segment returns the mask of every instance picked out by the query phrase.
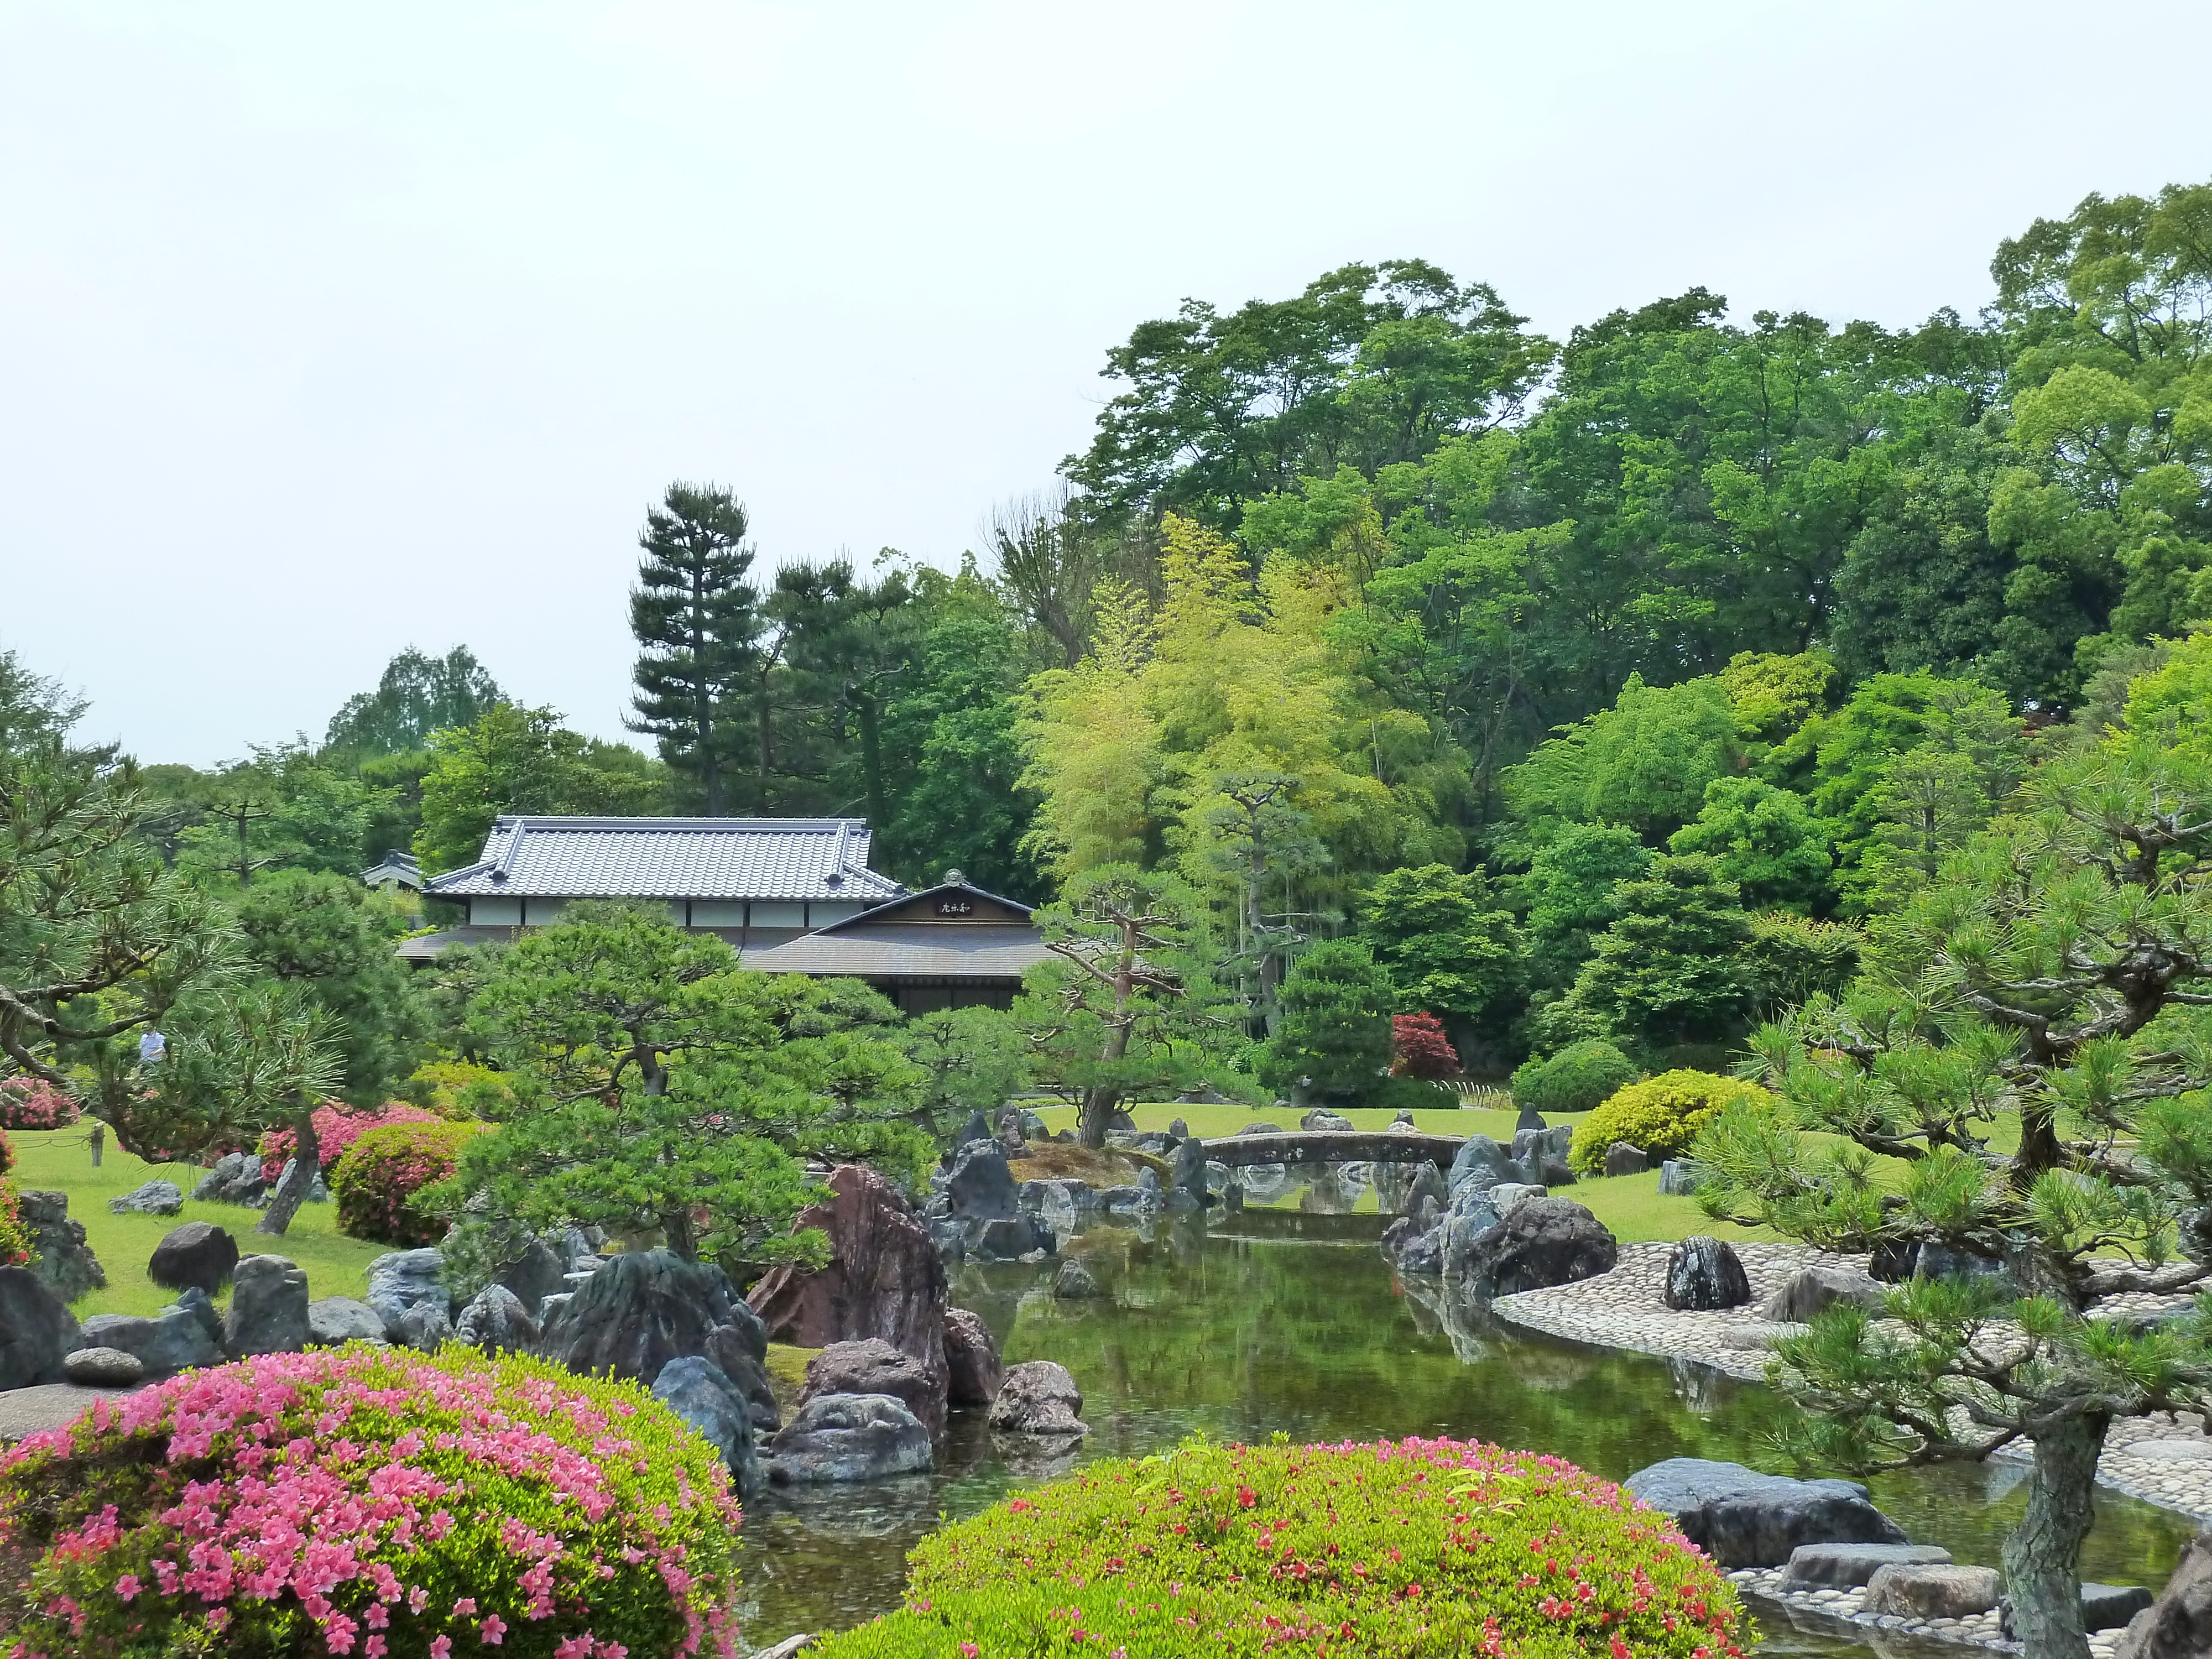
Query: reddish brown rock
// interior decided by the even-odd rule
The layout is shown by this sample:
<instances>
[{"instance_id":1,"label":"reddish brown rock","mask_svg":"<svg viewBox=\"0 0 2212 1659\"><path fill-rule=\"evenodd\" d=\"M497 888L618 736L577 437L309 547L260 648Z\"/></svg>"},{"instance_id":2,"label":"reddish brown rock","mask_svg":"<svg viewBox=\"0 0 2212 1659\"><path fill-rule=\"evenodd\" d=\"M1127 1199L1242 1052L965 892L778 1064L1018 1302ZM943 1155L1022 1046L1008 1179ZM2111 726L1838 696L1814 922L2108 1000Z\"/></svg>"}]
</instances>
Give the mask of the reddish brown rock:
<instances>
[{"instance_id":1,"label":"reddish brown rock","mask_svg":"<svg viewBox=\"0 0 2212 1659\"><path fill-rule=\"evenodd\" d=\"M810 1347L878 1337L920 1362L939 1379L946 1375L943 1330L946 1305L946 1278L942 1259L927 1230L896 1189L877 1174L859 1165L836 1168L828 1181L833 1197L799 1212L798 1228L819 1227L828 1235L833 1260L824 1268L811 1271L788 1265L775 1268L746 1297L764 1322L772 1341Z\"/></svg>"},{"instance_id":2,"label":"reddish brown rock","mask_svg":"<svg viewBox=\"0 0 2212 1659\"><path fill-rule=\"evenodd\" d=\"M870 1339L832 1344L808 1362L800 1401L801 1409L816 1398L829 1395L888 1395L898 1400L935 1435L944 1431L947 1401L944 1376L882 1339Z\"/></svg>"},{"instance_id":3,"label":"reddish brown rock","mask_svg":"<svg viewBox=\"0 0 2212 1659\"><path fill-rule=\"evenodd\" d=\"M981 1317L970 1310L948 1307L945 1317L943 1340L946 1361L949 1402L955 1406L989 1405L994 1401L1003 1380L1003 1369L995 1342Z\"/></svg>"}]
</instances>

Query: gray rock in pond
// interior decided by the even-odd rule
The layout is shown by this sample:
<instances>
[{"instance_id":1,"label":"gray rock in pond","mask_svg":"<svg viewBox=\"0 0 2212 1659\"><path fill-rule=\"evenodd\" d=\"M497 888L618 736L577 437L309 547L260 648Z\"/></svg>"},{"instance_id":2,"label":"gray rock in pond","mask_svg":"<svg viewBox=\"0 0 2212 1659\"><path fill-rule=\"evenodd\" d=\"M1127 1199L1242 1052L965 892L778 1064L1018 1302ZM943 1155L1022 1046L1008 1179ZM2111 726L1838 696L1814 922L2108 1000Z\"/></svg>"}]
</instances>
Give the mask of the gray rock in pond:
<instances>
[{"instance_id":1,"label":"gray rock in pond","mask_svg":"<svg viewBox=\"0 0 2212 1659\"><path fill-rule=\"evenodd\" d=\"M1069 1370L1054 1361L1030 1361L1010 1367L988 1417L988 1426L1000 1432L1052 1436L1088 1435L1090 1426L1079 1419L1083 1396Z\"/></svg>"},{"instance_id":2,"label":"gray rock in pond","mask_svg":"<svg viewBox=\"0 0 2212 1659\"><path fill-rule=\"evenodd\" d=\"M1447 1272L1464 1291L1484 1297L1495 1297L1576 1282L1611 1271L1618 1259L1618 1245L1613 1236L1585 1206L1565 1199L1547 1196L1518 1202L1495 1226L1470 1241L1455 1264L1447 1239Z\"/></svg>"},{"instance_id":3,"label":"gray rock in pond","mask_svg":"<svg viewBox=\"0 0 2212 1659\"><path fill-rule=\"evenodd\" d=\"M1316 1108L1307 1112L1301 1120L1301 1129L1309 1132L1356 1133L1356 1126L1349 1120L1337 1114Z\"/></svg>"},{"instance_id":4,"label":"gray rock in pond","mask_svg":"<svg viewBox=\"0 0 2212 1659\"><path fill-rule=\"evenodd\" d=\"M815 1645L815 1638L809 1633L795 1635L756 1654L753 1659L796 1659L799 1655Z\"/></svg>"},{"instance_id":5,"label":"gray rock in pond","mask_svg":"<svg viewBox=\"0 0 2212 1659\"><path fill-rule=\"evenodd\" d=\"M2131 1617L2115 1651L2113 1659L2199 1659L2212 1650L2212 1534L2200 1533L2186 1544L2175 1569L2150 1607Z\"/></svg>"},{"instance_id":6,"label":"gray rock in pond","mask_svg":"<svg viewBox=\"0 0 2212 1659\"><path fill-rule=\"evenodd\" d=\"M1441 1269L1448 1278L1457 1279L1464 1276L1476 1242L1498 1225L1502 1218L1490 1195L1497 1185L1477 1179L1456 1185L1436 1232Z\"/></svg>"},{"instance_id":7,"label":"gray rock in pond","mask_svg":"<svg viewBox=\"0 0 2212 1659\"><path fill-rule=\"evenodd\" d=\"M1669 1253L1662 1297L1667 1306L1678 1310L1710 1311L1747 1304L1753 1296L1747 1276L1733 1247L1710 1236L1697 1235L1679 1241Z\"/></svg>"},{"instance_id":8,"label":"gray rock in pond","mask_svg":"<svg viewBox=\"0 0 2212 1659\"><path fill-rule=\"evenodd\" d=\"M78 1349L65 1356L63 1368L67 1381L82 1386L106 1387L131 1387L143 1380L146 1368L137 1356L119 1349L102 1346Z\"/></svg>"},{"instance_id":9,"label":"gray rock in pond","mask_svg":"<svg viewBox=\"0 0 2212 1659\"><path fill-rule=\"evenodd\" d=\"M944 1345L947 1370L946 1398L950 1406L988 1406L1003 1383L1004 1370L995 1340L980 1315L966 1309L949 1306L945 1316Z\"/></svg>"},{"instance_id":10,"label":"gray rock in pond","mask_svg":"<svg viewBox=\"0 0 2212 1659\"><path fill-rule=\"evenodd\" d=\"M367 1340L381 1344L386 1341L384 1317L366 1304L354 1298L334 1297L310 1302L308 1308L309 1343L320 1346L337 1346L352 1340Z\"/></svg>"},{"instance_id":11,"label":"gray rock in pond","mask_svg":"<svg viewBox=\"0 0 2212 1659\"><path fill-rule=\"evenodd\" d=\"M179 1212L183 1200L181 1189L173 1182L157 1179L147 1182L131 1193L110 1200L108 1206L111 1212L119 1214L137 1213L171 1217Z\"/></svg>"},{"instance_id":12,"label":"gray rock in pond","mask_svg":"<svg viewBox=\"0 0 2212 1659\"><path fill-rule=\"evenodd\" d=\"M2085 1582L2080 1586L2080 1601L2085 1632L2094 1632L2128 1626L2154 1606L2155 1599L2149 1589L2138 1586L2121 1586ZM2014 1609L2009 1595L1998 1601L1999 1633L2007 1641L2019 1640L2014 1620ZM2184 1650L2193 1659L2212 1650L2212 1643L2205 1646Z\"/></svg>"},{"instance_id":13,"label":"gray rock in pond","mask_svg":"<svg viewBox=\"0 0 2212 1659\"><path fill-rule=\"evenodd\" d=\"M1448 1203L1450 1190L1442 1172L1433 1162L1424 1160L1415 1165L1400 1210L1400 1214L1411 1215L1416 1213L1424 1200L1431 1200L1439 1211Z\"/></svg>"},{"instance_id":14,"label":"gray rock in pond","mask_svg":"<svg viewBox=\"0 0 2212 1659\"><path fill-rule=\"evenodd\" d=\"M1525 1183L1502 1182L1489 1190L1488 1199L1502 1219L1520 1204L1532 1199L1549 1196L1547 1187Z\"/></svg>"},{"instance_id":15,"label":"gray rock in pond","mask_svg":"<svg viewBox=\"0 0 2212 1659\"><path fill-rule=\"evenodd\" d=\"M898 1400L934 1433L943 1431L946 1414L947 1382L914 1358L881 1338L841 1341L827 1346L808 1361L800 1400L801 1410L811 1399L833 1395L887 1395Z\"/></svg>"},{"instance_id":16,"label":"gray rock in pond","mask_svg":"<svg viewBox=\"0 0 2212 1659\"><path fill-rule=\"evenodd\" d=\"M488 1285L463 1309L454 1324L455 1340L493 1355L509 1352L534 1352L538 1340L540 1328L521 1297L506 1285L496 1281Z\"/></svg>"},{"instance_id":17,"label":"gray rock in pond","mask_svg":"<svg viewBox=\"0 0 2212 1659\"><path fill-rule=\"evenodd\" d=\"M1036 1213L993 1218L983 1224L970 1249L979 1261L1017 1261L1036 1250L1056 1254L1057 1238L1050 1227Z\"/></svg>"},{"instance_id":18,"label":"gray rock in pond","mask_svg":"<svg viewBox=\"0 0 2212 1659\"><path fill-rule=\"evenodd\" d=\"M177 1291L194 1285L212 1296L230 1280L241 1256L236 1239L226 1230L204 1221L191 1221L172 1230L156 1246L149 1261L148 1275L155 1285Z\"/></svg>"},{"instance_id":19,"label":"gray rock in pond","mask_svg":"<svg viewBox=\"0 0 2212 1659\"><path fill-rule=\"evenodd\" d=\"M1444 1271L1443 1253L1444 1231L1440 1222L1424 1231L1412 1234L1401 1243L1395 1254L1399 1272L1405 1274L1438 1275Z\"/></svg>"},{"instance_id":20,"label":"gray rock in pond","mask_svg":"<svg viewBox=\"0 0 2212 1659\"><path fill-rule=\"evenodd\" d=\"M261 1354L303 1352L311 1338L307 1275L305 1271L286 1258L272 1255L254 1255L238 1261L229 1309L224 1322L223 1346L232 1359Z\"/></svg>"},{"instance_id":21,"label":"gray rock in pond","mask_svg":"<svg viewBox=\"0 0 2212 1659\"><path fill-rule=\"evenodd\" d=\"M1531 1105L1523 1105L1519 1109L1515 1127L1516 1136L1522 1132L1544 1130L1547 1127L1540 1112Z\"/></svg>"},{"instance_id":22,"label":"gray rock in pond","mask_svg":"<svg viewBox=\"0 0 2212 1659\"><path fill-rule=\"evenodd\" d=\"M653 1382L651 1393L712 1445L731 1473L741 1499L750 1501L763 1487L763 1475L757 1455L749 1406L744 1393L717 1367L702 1357L684 1356L668 1362Z\"/></svg>"},{"instance_id":23,"label":"gray rock in pond","mask_svg":"<svg viewBox=\"0 0 2212 1659\"><path fill-rule=\"evenodd\" d=\"M1856 1268L1821 1265L1800 1269L1771 1296L1761 1308L1762 1317L1775 1322L1802 1323L1833 1304L1844 1303L1879 1312L1885 1304L1887 1293L1881 1284Z\"/></svg>"},{"instance_id":24,"label":"gray rock in pond","mask_svg":"<svg viewBox=\"0 0 2212 1659\"><path fill-rule=\"evenodd\" d=\"M194 1200L252 1206L262 1199L267 1186L258 1155L240 1150L225 1155L206 1171L194 1186L191 1195Z\"/></svg>"},{"instance_id":25,"label":"gray rock in pond","mask_svg":"<svg viewBox=\"0 0 2212 1659\"><path fill-rule=\"evenodd\" d=\"M1157 1193L1139 1186L1122 1186L1103 1189L1098 1194L1102 1206L1108 1214L1140 1214L1151 1212L1158 1208L1159 1201Z\"/></svg>"},{"instance_id":26,"label":"gray rock in pond","mask_svg":"<svg viewBox=\"0 0 2212 1659\"><path fill-rule=\"evenodd\" d=\"M1644 1150L1625 1141L1614 1141L1609 1145L1604 1156L1603 1172L1608 1178L1647 1173L1651 1166L1650 1157Z\"/></svg>"},{"instance_id":27,"label":"gray rock in pond","mask_svg":"<svg viewBox=\"0 0 2212 1659\"><path fill-rule=\"evenodd\" d=\"M1984 1566L1891 1564L1880 1567L1868 1581L1863 1611L1874 1615L1891 1614L1917 1619L1960 1619L1995 1609L2002 1587L1996 1570Z\"/></svg>"},{"instance_id":28,"label":"gray rock in pond","mask_svg":"<svg viewBox=\"0 0 2212 1659\"><path fill-rule=\"evenodd\" d=\"M66 1304L107 1285L106 1274L87 1243L84 1225L68 1218L66 1193L31 1188L19 1193L19 1216L33 1251L28 1270L53 1290L58 1298Z\"/></svg>"},{"instance_id":29,"label":"gray rock in pond","mask_svg":"<svg viewBox=\"0 0 2212 1659\"><path fill-rule=\"evenodd\" d=\"M1208 1169L1204 1144L1196 1139L1186 1139L1178 1142L1174 1151L1170 1171L1166 1185L1170 1188L1188 1192L1203 1204L1208 1195Z\"/></svg>"},{"instance_id":30,"label":"gray rock in pond","mask_svg":"<svg viewBox=\"0 0 2212 1659\"><path fill-rule=\"evenodd\" d=\"M1003 1150L995 1144L972 1144L962 1149L947 1176L944 1190L953 1202L953 1212L963 1218L984 1219L1014 1216L1018 1207L1018 1187Z\"/></svg>"},{"instance_id":31,"label":"gray rock in pond","mask_svg":"<svg viewBox=\"0 0 2212 1659\"><path fill-rule=\"evenodd\" d=\"M1951 1564L1950 1552L1939 1547L1906 1544L1820 1543L1800 1546L1791 1553L1781 1589L1785 1591L1854 1588L1865 1585L1879 1568L1887 1565L1940 1565Z\"/></svg>"},{"instance_id":32,"label":"gray rock in pond","mask_svg":"<svg viewBox=\"0 0 2212 1659\"><path fill-rule=\"evenodd\" d=\"M1698 1166L1693 1161L1683 1159L1668 1159L1662 1163L1658 1192L1664 1195L1690 1195L1697 1190Z\"/></svg>"},{"instance_id":33,"label":"gray rock in pond","mask_svg":"<svg viewBox=\"0 0 2212 1659\"><path fill-rule=\"evenodd\" d=\"M766 1343L761 1322L748 1306L740 1301L735 1310L741 1316L708 1333L702 1357L717 1367L746 1398L754 1428L773 1430L781 1425L781 1413L765 1364Z\"/></svg>"},{"instance_id":34,"label":"gray rock in pond","mask_svg":"<svg viewBox=\"0 0 2212 1659\"><path fill-rule=\"evenodd\" d=\"M83 1322L82 1340L71 1346L117 1348L136 1356L149 1376L167 1376L189 1368L216 1364L222 1358L220 1345L206 1322L193 1308L179 1304L153 1318L113 1315L94 1316Z\"/></svg>"},{"instance_id":35,"label":"gray rock in pond","mask_svg":"<svg viewBox=\"0 0 2212 1659\"><path fill-rule=\"evenodd\" d=\"M934 1464L929 1429L897 1398L879 1395L823 1395L805 1403L771 1442L771 1479L779 1484L858 1481L927 1470Z\"/></svg>"},{"instance_id":36,"label":"gray rock in pond","mask_svg":"<svg viewBox=\"0 0 2212 1659\"><path fill-rule=\"evenodd\" d=\"M66 1355L85 1346L78 1323L56 1291L27 1267L0 1267L0 1389L17 1389L64 1381Z\"/></svg>"},{"instance_id":37,"label":"gray rock in pond","mask_svg":"<svg viewBox=\"0 0 2212 1659\"><path fill-rule=\"evenodd\" d=\"M452 1298L442 1279L444 1255L433 1247L380 1255L370 1263L366 1302L384 1319L386 1340L397 1345L431 1351L452 1336Z\"/></svg>"},{"instance_id":38,"label":"gray rock in pond","mask_svg":"<svg viewBox=\"0 0 2212 1659\"><path fill-rule=\"evenodd\" d=\"M657 1376L669 1360L688 1354L705 1355L711 1334L749 1316L723 1270L708 1263L686 1262L667 1250L617 1254L579 1285L568 1302L549 1309L542 1321L538 1352L581 1374L605 1371L640 1381Z\"/></svg>"},{"instance_id":39,"label":"gray rock in pond","mask_svg":"<svg viewBox=\"0 0 2212 1659\"><path fill-rule=\"evenodd\" d=\"M1629 1476L1621 1485L1650 1507L1673 1515L1682 1534L1725 1569L1777 1566L1788 1562L1800 1545L1816 1543L1906 1543L1904 1530L1872 1504L1864 1485L1837 1479L1807 1480L1761 1474L1735 1462L1673 1457Z\"/></svg>"},{"instance_id":40,"label":"gray rock in pond","mask_svg":"<svg viewBox=\"0 0 2212 1659\"><path fill-rule=\"evenodd\" d=\"M1050 1293L1056 1298L1065 1300L1092 1299L1102 1297L1104 1293L1095 1278L1080 1260L1071 1258L1062 1261L1054 1278Z\"/></svg>"},{"instance_id":41,"label":"gray rock in pond","mask_svg":"<svg viewBox=\"0 0 2212 1659\"><path fill-rule=\"evenodd\" d=\"M1455 1156L1448 1177L1448 1186L1455 1196L1462 1188L1472 1186L1481 1191L1502 1182L1522 1182L1525 1172L1508 1150L1486 1135L1469 1135Z\"/></svg>"}]
</instances>

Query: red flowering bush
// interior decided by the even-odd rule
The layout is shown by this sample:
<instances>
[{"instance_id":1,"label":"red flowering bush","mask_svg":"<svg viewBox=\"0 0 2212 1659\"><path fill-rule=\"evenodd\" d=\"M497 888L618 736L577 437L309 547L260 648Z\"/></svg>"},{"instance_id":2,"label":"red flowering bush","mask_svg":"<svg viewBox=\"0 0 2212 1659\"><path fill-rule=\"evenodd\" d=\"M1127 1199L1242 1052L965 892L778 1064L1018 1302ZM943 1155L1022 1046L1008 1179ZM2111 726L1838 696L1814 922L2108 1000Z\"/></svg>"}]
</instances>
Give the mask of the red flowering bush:
<instances>
[{"instance_id":1,"label":"red flowering bush","mask_svg":"<svg viewBox=\"0 0 2212 1659\"><path fill-rule=\"evenodd\" d=\"M1461 1062L1440 1019L1433 1014L1422 1012L1393 1017L1394 1058L1391 1074L1434 1080L1457 1077L1461 1073Z\"/></svg>"},{"instance_id":2,"label":"red flowering bush","mask_svg":"<svg viewBox=\"0 0 2212 1659\"><path fill-rule=\"evenodd\" d=\"M447 1180L454 1173L463 1144L489 1127L474 1122L450 1122L434 1119L428 1123L389 1123L368 1132L355 1141L331 1176L331 1187L337 1206L339 1231L352 1237L406 1247L435 1243L447 1230L445 1219L419 1212L411 1202L421 1189Z\"/></svg>"},{"instance_id":3,"label":"red flowering bush","mask_svg":"<svg viewBox=\"0 0 2212 1659\"><path fill-rule=\"evenodd\" d=\"M67 1127L78 1121L79 1114L76 1103L67 1093L41 1079L18 1074L0 1080L0 1129L44 1130Z\"/></svg>"},{"instance_id":4,"label":"red flowering bush","mask_svg":"<svg viewBox=\"0 0 2212 1659\"><path fill-rule=\"evenodd\" d=\"M197 1370L117 1401L100 1401L70 1427L33 1435L0 1456L0 1551L28 1566L0 1577L0 1656L20 1659L226 1653L248 1659L328 1653L362 1659L476 1659L495 1648L502 1659L616 1659L732 1654L736 1504L714 1450L635 1383L580 1377L535 1359L350 1346Z\"/></svg>"},{"instance_id":5,"label":"red flowering bush","mask_svg":"<svg viewBox=\"0 0 2212 1659\"><path fill-rule=\"evenodd\" d=\"M822 1659L1010 1659L1018 1655L1260 1656L1289 1653L1323 1659L1384 1654L1404 1659L1480 1655L1540 1659L1714 1659L1739 1654L1744 1612L1727 1578L1661 1515L1616 1487L1556 1458L1472 1443L1410 1440L1402 1443L1252 1448L1188 1444L1167 1457L1105 1461L929 1536L912 1554L906 1608L822 1644Z\"/></svg>"},{"instance_id":6,"label":"red flowering bush","mask_svg":"<svg viewBox=\"0 0 2212 1659\"><path fill-rule=\"evenodd\" d=\"M438 1113L395 1101L368 1110L356 1109L337 1102L326 1102L313 1113L320 1167L326 1177L332 1173L348 1150L366 1133L386 1125L441 1121ZM289 1127L265 1130L258 1146L264 1180L274 1183L295 1151L296 1136Z\"/></svg>"}]
</instances>

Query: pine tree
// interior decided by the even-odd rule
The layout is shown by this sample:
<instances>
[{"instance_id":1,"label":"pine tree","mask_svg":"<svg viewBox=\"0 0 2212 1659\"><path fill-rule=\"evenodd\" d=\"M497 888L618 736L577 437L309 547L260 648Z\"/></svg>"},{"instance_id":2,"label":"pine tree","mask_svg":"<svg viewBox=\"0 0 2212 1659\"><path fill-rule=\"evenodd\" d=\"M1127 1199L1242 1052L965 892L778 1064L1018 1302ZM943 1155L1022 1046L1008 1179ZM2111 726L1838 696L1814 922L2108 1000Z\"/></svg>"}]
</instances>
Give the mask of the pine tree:
<instances>
[{"instance_id":1,"label":"pine tree","mask_svg":"<svg viewBox=\"0 0 2212 1659\"><path fill-rule=\"evenodd\" d=\"M762 627L758 590L746 580L755 553L744 542L748 522L745 510L728 489L677 483L668 488L661 507L650 508L639 543L645 552L631 595L631 627L641 650L634 668L635 694L629 729L659 738L662 757L672 768L698 780L710 817L723 812L722 764L744 745L745 727L735 703L750 688L754 646Z\"/></svg>"}]
</instances>

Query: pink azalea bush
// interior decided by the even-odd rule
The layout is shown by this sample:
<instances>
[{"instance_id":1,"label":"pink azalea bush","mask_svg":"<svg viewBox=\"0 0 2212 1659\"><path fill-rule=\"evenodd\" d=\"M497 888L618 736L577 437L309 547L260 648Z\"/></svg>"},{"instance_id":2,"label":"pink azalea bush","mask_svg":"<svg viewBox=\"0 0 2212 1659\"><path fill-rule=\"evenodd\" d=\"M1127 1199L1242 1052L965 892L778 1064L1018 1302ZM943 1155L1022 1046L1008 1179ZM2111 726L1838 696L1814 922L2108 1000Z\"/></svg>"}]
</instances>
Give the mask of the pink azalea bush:
<instances>
[{"instance_id":1,"label":"pink azalea bush","mask_svg":"<svg viewBox=\"0 0 2212 1659\"><path fill-rule=\"evenodd\" d=\"M0 1079L0 1129L42 1130L65 1127L78 1121L78 1107L69 1095L41 1079L19 1074Z\"/></svg>"},{"instance_id":2,"label":"pink azalea bush","mask_svg":"<svg viewBox=\"0 0 2212 1659\"><path fill-rule=\"evenodd\" d=\"M1616 1486L1557 1458L1471 1442L1411 1439L1369 1444L1246 1447L1189 1443L1166 1457L1103 1461L931 1534L912 1554L905 1608L820 1644L822 1659L1008 1659L1066 1655L1331 1659L1389 1654L1395 1659L1733 1659L1747 1633L1742 1607L1726 1577L1673 1523Z\"/></svg>"},{"instance_id":3,"label":"pink azalea bush","mask_svg":"<svg viewBox=\"0 0 2212 1659\"><path fill-rule=\"evenodd\" d=\"M0 1578L0 1659L100 1659L220 1652L252 1659L321 1654L389 1659L633 1659L736 1653L734 1537L740 1514L714 1450L635 1383L578 1377L541 1361L449 1348L436 1355L358 1345L199 1370L117 1401L100 1401L70 1427L33 1435L0 1456L0 1560L15 1558Z\"/></svg>"},{"instance_id":4,"label":"pink azalea bush","mask_svg":"<svg viewBox=\"0 0 2212 1659\"><path fill-rule=\"evenodd\" d=\"M336 1101L327 1101L312 1115L319 1145L319 1164L326 1177L335 1170L347 1151L364 1134L375 1128L393 1124L441 1121L438 1113L402 1103L391 1101L374 1109L356 1109ZM265 1130L258 1144L264 1181L275 1182L296 1148L296 1135L289 1127Z\"/></svg>"},{"instance_id":5,"label":"pink azalea bush","mask_svg":"<svg viewBox=\"0 0 2212 1659\"><path fill-rule=\"evenodd\" d=\"M462 1146L488 1125L434 1121L428 1123L389 1123L368 1132L354 1143L330 1177L341 1231L349 1236L406 1248L438 1243L447 1229L445 1218L419 1212L412 1201L421 1189L449 1178L454 1172Z\"/></svg>"}]
</instances>

